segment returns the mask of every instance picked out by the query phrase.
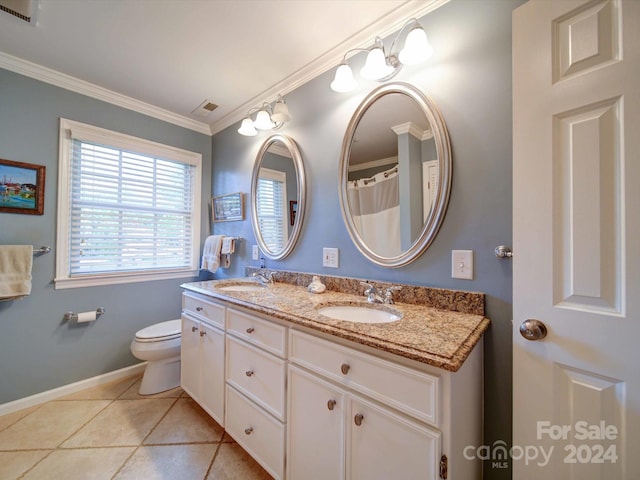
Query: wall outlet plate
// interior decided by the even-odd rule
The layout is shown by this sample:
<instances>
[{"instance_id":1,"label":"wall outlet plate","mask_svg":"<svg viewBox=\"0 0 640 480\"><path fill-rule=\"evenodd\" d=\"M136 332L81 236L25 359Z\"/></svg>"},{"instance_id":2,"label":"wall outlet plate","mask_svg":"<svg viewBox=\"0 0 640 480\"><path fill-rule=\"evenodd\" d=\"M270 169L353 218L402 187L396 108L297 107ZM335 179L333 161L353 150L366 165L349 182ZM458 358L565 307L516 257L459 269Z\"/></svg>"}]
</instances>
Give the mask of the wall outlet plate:
<instances>
[{"instance_id":1,"label":"wall outlet plate","mask_svg":"<svg viewBox=\"0 0 640 480\"><path fill-rule=\"evenodd\" d=\"M452 250L452 278L473 280L473 250Z\"/></svg>"},{"instance_id":2,"label":"wall outlet plate","mask_svg":"<svg viewBox=\"0 0 640 480\"><path fill-rule=\"evenodd\" d=\"M327 248L326 246L323 250L323 261L322 265L325 267L338 268L339 264L339 253L338 248Z\"/></svg>"},{"instance_id":3,"label":"wall outlet plate","mask_svg":"<svg viewBox=\"0 0 640 480\"><path fill-rule=\"evenodd\" d=\"M258 245L253 245L252 248L252 259L255 260L259 260L259 249Z\"/></svg>"}]
</instances>

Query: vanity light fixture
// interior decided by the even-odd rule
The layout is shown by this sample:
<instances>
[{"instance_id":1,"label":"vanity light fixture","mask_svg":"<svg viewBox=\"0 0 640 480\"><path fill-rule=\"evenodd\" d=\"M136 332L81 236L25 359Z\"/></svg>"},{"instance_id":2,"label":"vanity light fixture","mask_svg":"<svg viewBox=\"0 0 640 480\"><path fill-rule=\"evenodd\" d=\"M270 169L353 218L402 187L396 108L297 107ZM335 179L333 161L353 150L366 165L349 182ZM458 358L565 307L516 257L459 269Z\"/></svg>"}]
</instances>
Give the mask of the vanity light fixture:
<instances>
[{"instance_id":1,"label":"vanity light fixture","mask_svg":"<svg viewBox=\"0 0 640 480\"><path fill-rule=\"evenodd\" d=\"M347 56L353 52L362 51L368 52L365 64L360 73L363 77L370 80L385 81L394 77L400 70L403 65L414 65L423 62L432 55L433 50L422 27L414 17L404 24L393 41L388 54L385 52L384 45L380 37L376 37L373 46L367 49L358 48L347 51L336 71L335 77L331 85L331 89L337 92L347 92L352 90L358 85L347 62ZM398 53L394 53L394 46L401 35L407 27L411 27L402 50Z\"/></svg>"},{"instance_id":2,"label":"vanity light fixture","mask_svg":"<svg viewBox=\"0 0 640 480\"><path fill-rule=\"evenodd\" d=\"M278 96L272 108L270 103L264 102L262 106L251 109L243 120L238 131L241 135L248 136L256 136L259 130L272 130L277 129L292 118L285 102L281 95ZM251 115L257 111L255 120L252 120Z\"/></svg>"}]
</instances>

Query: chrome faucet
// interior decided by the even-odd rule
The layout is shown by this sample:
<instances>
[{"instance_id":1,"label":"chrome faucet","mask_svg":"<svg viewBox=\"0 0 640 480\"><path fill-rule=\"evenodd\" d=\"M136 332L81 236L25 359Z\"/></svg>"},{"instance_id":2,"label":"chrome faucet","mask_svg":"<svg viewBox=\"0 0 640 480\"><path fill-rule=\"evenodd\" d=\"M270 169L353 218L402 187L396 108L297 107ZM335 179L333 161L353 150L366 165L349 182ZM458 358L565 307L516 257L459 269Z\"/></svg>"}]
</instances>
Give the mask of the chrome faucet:
<instances>
[{"instance_id":1,"label":"chrome faucet","mask_svg":"<svg viewBox=\"0 0 640 480\"><path fill-rule=\"evenodd\" d=\"M256 277L261 284L265 285L274 283L274 276L272 272L263 272L259 271L261 272L254 272L251 276Z\"/></svg>"},{"instance_id":2,"label":"chrome faucet","mask_svg":"<svg viewBox=\"0 0 640 480\"><path fill-rule=\"evenodd\" d=\"M394 304L393 292L402 289L398 286L392 286L385 289L384 293L373 285L367 282L360 282L365 288L363 293L367 298L368 303L375 303Z\"/></svg>"}]
</instances>

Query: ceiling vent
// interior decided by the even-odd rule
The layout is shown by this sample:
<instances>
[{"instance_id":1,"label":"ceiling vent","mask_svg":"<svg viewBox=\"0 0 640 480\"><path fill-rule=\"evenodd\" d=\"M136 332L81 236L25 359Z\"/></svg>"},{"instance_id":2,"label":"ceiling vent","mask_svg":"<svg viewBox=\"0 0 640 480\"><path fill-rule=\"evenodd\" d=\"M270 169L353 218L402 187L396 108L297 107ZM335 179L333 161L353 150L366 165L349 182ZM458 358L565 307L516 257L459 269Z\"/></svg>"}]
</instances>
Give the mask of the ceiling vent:
<instances>
[{"instance_id":1,"label":"ceiling vent","mask_svg":"<svg viewBox=\"0 0 640 480\"><path fill-rule=\"evenodd\" d=\"M215 110L219 106L205 99L196 109L191 112L193 114L200 117L206 117Z\"/></svg>"},{"instance_id":2,"label":"ceiling vent","mask_svg":"<svg viewBox=\"0 0 640 480\"><path fill-rule=\"evenodd\" d=\"M30 24L35 25L36 15L38 4L38 0L0 0L0 11L10 14Z\"/></svg>"}]
</instances>

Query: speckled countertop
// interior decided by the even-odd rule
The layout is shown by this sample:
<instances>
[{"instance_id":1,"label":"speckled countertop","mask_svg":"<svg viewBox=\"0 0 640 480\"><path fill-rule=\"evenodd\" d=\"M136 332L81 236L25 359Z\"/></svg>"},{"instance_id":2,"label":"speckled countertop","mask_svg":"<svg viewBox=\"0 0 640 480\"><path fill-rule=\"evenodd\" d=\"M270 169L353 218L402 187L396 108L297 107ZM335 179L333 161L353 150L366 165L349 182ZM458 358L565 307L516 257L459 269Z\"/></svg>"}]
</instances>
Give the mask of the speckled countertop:
<instances>
[{"instance_id":1,"label":"speckled countertop","mask_svg":"<svg viewBox=\"0 0 640 480\"><path fill-rule=\"evenodd\" d=\"M411 303L396 303L392 305L369 304L361 294L347 293L330 289L320 294L310 293L305 286L295 284L310 279L293 279L281 275L276 282L256 291L227 291L219 289L242 280L215 280L182 284L182 288L211 297L289 322L447 370L454 372L458 370L488 327L490 322L483 314L467 312L484 310L484 295L462 292L461 296L450 290L421 288L416 294L414 286L409 295ZM400 320L389 323L371 324L348 322L333 319L320 314L317 309L329 305L360 305L399 312L403 315ZM436 298L443 296L452 300L450 310L413 303L422 298L422 290L436 292ZM329 287L332 277L321 277ZM399 291L401 300L405 292ZM358 283L350 282L347 286Z\"/></svg>"}]
</instances>

